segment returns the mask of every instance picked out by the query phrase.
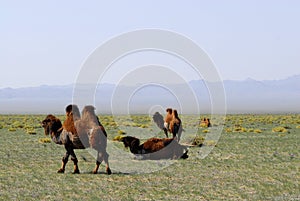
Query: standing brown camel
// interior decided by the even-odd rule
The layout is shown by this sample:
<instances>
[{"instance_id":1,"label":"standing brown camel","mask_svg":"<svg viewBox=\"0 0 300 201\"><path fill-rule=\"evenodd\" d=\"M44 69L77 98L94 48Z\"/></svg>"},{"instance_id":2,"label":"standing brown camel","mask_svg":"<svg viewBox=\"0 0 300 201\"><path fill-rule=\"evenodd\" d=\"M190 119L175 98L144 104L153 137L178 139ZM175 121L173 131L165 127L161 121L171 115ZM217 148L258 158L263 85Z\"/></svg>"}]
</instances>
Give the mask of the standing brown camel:
<instances>
[{"instance_id":1,"label":"standing brown camel","mask_svg":"<svg viewBox=\"0 0 300 201\"><path fill-rule=\"evenodd\" d=\"M66 107L66 119L63 125L59 119L52 115L48 115L42 123L46 135L50 135L53 141L58 144L65 145L66 153L62 160L62 167L58 171L58 173L65 173L65 167L68 161L69 156L71 155L71 159L74 163L74 173L80 173L78 166L78 161L74 151L74 149L83 149L91 146L93 148L98 151L96 166L92 173L97 173L100 163L104 160L106 164L106 170L107 174L112 174L108 164L108 154L106 151L107 142L106 133L104 127L100 123L97 117L94 112L94 106L86 106L82 112L82 119L80 119L80 115L78 107L75 105L70 105ZM92 122L93 118L97 120ZM93 111L91 113L91 107Z\"/></svg>"},{"instance_id":2,"label":"standing brown camel","mask_svg":"<svg viewBox=\"0 0 300 201\"><path fill-rule=\"evenodd\" d=\"M159 128L163 130L167 138L168 138L168 132L172 133L174 139L177 135L177 140L179 141L181 137L181 135L183 131L181 120L178 115L178 114L177 110L172 110L172 108L167 108L166 111L167 113L164 119L163 120L163 116L158 112L156 112L153 116L153 120L157 125Z\"/></svg>"}]
</instances>

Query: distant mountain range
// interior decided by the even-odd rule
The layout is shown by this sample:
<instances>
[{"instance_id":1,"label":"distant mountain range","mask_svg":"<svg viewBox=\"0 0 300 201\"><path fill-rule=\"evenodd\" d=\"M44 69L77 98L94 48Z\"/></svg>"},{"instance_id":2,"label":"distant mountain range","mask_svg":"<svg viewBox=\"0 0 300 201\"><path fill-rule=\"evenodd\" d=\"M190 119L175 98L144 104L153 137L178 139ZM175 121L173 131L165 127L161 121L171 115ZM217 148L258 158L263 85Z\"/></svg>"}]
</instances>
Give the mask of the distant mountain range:
<instances>
[{"instance_id":1,"label":"distant mountain range","mask_svg":"<svg viewBox=\"0 0 300 201\"><path fill-rule=\"evenodd\" d=\"M202 80L197 80L184 84L157 85L123 86L118 86L111 84L99 84L92 97L85 97L85 90L81 87L77 91L82 91L79 105L92 104L96 106L98 113L133 113L147 113L156 106L181 108L183 113L193 113L198 106L201 113L209 113L212 109L210 94L208 87L211 83L207 83ZM259 81L251 79L240 81L226 80L223 82L226 99L227 113L300 113L300 75L296 75L283 80L273 80ZM38 87L16 88L17 89L7 88L0 89L0 114L29 113L38 113L42 114L49 113L64 113L64 109L66 105L72 102L73 98L74 85L56 86L51 86L43 85Z\"/></svg>"}]
</instances>

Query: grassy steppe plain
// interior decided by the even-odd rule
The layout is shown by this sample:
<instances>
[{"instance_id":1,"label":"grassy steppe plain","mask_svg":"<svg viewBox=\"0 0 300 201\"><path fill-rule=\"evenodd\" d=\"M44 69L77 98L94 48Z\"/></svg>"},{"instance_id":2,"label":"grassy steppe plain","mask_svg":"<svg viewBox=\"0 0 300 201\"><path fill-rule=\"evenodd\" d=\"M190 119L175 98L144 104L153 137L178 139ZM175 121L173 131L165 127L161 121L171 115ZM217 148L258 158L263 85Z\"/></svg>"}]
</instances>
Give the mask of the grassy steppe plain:
<instances>
[{"instance_id":1,"label":"grassy steppe plain","mask_svg":"<svg viewBox=\"0 0 300 201\"><path fill-rule=\"evenodd\" d=\"M186 160L178 160L171 165L151 173L130 174L115 170L109 177L102 166L98 175L90 174L94 166L94 158L85 150L76 150L81 174L73 176L71 162L68 163L66 173L62 174L56 173L65 151L63 147L47 141L40 124L45 115L0 115L0 200L300 200L300 115L293 114L285 115L227 115L225 125L220 125L212 119L213 127L224 127L219 141L207 143L203 146L215 146L211 153L202 160L197 156L202 147L191 147L189 153L190 157ZM125 132L129 135L138 136L136 128L151 135L156 132L149 116L139 115L128 117L116 117L117 121L113 122L113 116L98 116L108 132L110 143L120 147L124 152L128 152L121 143L111 141L114 137ZM194 117L182 116L185 130L182 142L191 144L195 137L204 138L210 135L210 128L201 128ZM190 128L196 128L197 132L189 133ZM164 137L162 131L154 136ZM112 157L111 168L114 170ZM59 116L63 120L65 116Z\"/></svg>"}]
</instances>

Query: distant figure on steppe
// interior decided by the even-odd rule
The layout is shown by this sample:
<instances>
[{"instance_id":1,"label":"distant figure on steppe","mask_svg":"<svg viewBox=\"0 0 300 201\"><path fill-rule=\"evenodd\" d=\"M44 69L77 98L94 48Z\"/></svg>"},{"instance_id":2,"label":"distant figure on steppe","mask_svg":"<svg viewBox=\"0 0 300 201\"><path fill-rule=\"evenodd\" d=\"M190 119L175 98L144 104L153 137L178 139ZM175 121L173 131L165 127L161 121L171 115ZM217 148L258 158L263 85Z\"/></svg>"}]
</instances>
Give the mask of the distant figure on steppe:
<instances>
[{"instance_id":1,"label":"distant figure on steppe","mask_svg":"<svg viewBox=\"0 0 300 201\"><path fill-rule=\"evenodd\" d=\"M203 120L201 120L200 125L202 127L211 127L211 123L209 118L203 118Z\"/></svg>"}]
</instances>

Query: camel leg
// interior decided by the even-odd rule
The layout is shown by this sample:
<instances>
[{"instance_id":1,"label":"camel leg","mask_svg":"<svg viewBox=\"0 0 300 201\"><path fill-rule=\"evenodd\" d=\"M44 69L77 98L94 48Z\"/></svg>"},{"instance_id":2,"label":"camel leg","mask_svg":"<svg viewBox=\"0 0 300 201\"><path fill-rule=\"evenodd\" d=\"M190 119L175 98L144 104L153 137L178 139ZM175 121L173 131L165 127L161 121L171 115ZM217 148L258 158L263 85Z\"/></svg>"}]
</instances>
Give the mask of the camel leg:
<instances>
[{"instance_id":1,"label":"camel leg","mask_svg":"<svg viewBox=\"0 0 300 201\"><path fill-rule=\"evenodd\" d=\"M176 133L174 133L173 136L173 140L177 141L178 143L179 141L179 139Z\"/></svg>"},{"instance_id":2,"label":"camel leg","mask_svg":"<svg viewBox=\"0 0 300 201\"><path fill-rule=\"evenodd\" d=\"M182 131L179 131L177 134L177 141L179 142L181 138Z\"/></svg>"},{"instance_id":3,"label":"camel leg","mask_svg":"<svg viewBox=\"0 0 300 201\"><path fill-rule=\"evenodd\" d=\"M92 173L95 174L97 174L99 167L101 163L101 161L100 163L97 159L96 164L96 166L93 171Z\"/></svg>"},{"instance_id":4,"label":"camel leg","mask_svg":"<svg viewBox=\"0 0 300 201\"><path fill-rule=\"evenodd\" d=\"M104 161L106 165L106 171L108 175L112 174L111 169L109 167L108 158L109 156L107 152L105 150L104 157Z\"/></svg>"},{"instance_id":5,"label":"camel leg","mask_svg":"<svg viewBox=\"0 0 300 201\"><path fill-rule=\"evenodd\" d=\"M168 130L165 128L163 128L163 130L167 138L168 138Z\"/></svg>"},{"instance_id":6,"label":"camel leg","mask_svg":"<svg viewBox=\"0 0 300 201\"><path fill-rule=\"evenodd\" d=\"M105 151L104 157L102 152L98 152L96 164L95 170L94 168L93 172L95 174L97 174L99 167L103 160L105 161L106 165L106 171L109 176L111 173L111 171L109 167L108 160L108 155Z\"/></svg>"},{"instance_id":7,"label":"camel leg","mask_svg":"<svg viewBox=\"0 0 300 201\"><path fill-rule=\"evenodd\" d=\"M65 171L65 167L68 161L69 155L70 155L68 151L67 151L65 155L62 159L62 164L61 168L56 172L60 173L64 173Z\"/></svg>"},{"instance_id":8,"label":"camel leg","mask_svg":"<svg viewBox=\"0 0 300 201\"><path fill-rule=\"evenodd\" d=\"M73 161L74 165L74 169L73 174L79 174L80 173L78 165L78 160L73 149L72 148L71 155L71 160Z\"/></svg>"},{"instance_id":9,"label":"camel leg","mask_svg":"<svg viewBox=\"0 0 300 201\"><path fill-rule=\"evenodd\" d=\"M73 174L78 174L80 173L78 165L78 160L75 154L74 150L72 146L67 146L67 149L69 153L71 156L71 160L73 161L74 165L74 169Z\"/></svg>"},{"instance_id":10,"label":"camel leg","mask_svg":"<svg viewBox=\"0 0 300 201\"><path fill-rule=\"evenodd\" d=\"M97 155L96 166L93 171L93 174L97 174L99 167L103 160L103 158L102 153L98 151Z\"/></svg>"},{"instance_id":11,"label":"camel leg","mask_svg":"<svg viewBox=\"0 0 300 201\"><path fill-rule=\"evenodd\" d=\"M78 159L75 157L74 159L72 156L71 160L73 161L74 165L74 169L73 174L79 174L80 172L78 166Z\"/></svg>"}]
</instances>

